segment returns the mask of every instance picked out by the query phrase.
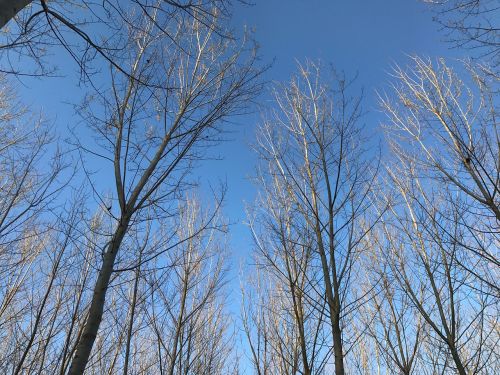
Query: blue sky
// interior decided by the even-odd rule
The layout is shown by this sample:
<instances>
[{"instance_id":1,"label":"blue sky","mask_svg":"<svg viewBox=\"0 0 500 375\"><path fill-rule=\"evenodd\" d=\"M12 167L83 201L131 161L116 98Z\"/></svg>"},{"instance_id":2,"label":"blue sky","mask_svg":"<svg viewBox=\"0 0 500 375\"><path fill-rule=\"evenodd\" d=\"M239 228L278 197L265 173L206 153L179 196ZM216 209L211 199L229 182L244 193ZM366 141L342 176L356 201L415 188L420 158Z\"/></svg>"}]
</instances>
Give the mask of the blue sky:
<instances>
[{"instance_id":1,"label":"blue sky","mask_svg":"<svg viewBox=\"0 0 500 375\"><path fill-rule=\"evenodd\" d=\"M382 91L387 88L391 68L395 63L406 65L410 54L433 57L455 57L456 51L448 49L436 24L432 20L432 14L423 2L415 0L255 0L252 5L245 5L235 1L231 23L237 33L245 26L255 31L254 36L260 48L260 55L263 64L273 63L263 77L267 83L259 101L262 110L271 106L270 88L273 82L287 82L296 69L297 62L303 62L307 59L320 60L326 65L330 64L350 76L357 74L359 87L364 89L365 98L363 107L367 113L363 120L369 132L375 132L383 118L377 109L376 91ZM254 113L234 118L226 141L211 150L212 156L222 159L203 163L195 174L199 176L203 189L225 180L229 188L225 205L225 214L233 224L231 228L231 241L234 266L245 260L252 246L248 231L242 223L245 219L245 204L253 202L255 195L255 188L249 180L253 173L257 161L250 147L253 141L255 128L262 117L258 109L254 107ZM65 138L67 127L78 123L71 104L78 104L84 91L77 88L78 78L74 73L77 67L64 50L57 48L49 61L58 66L60 78L24 79L17 85L21 96L33 109L43 111L45 118L54 123L61 138Z\"/></svg>"},{"instance_id":2,"label":"blue sky","mask_svg":"<svg viewBox=\"0 0 500 375\"><path fill-rule=\"evenodd\" d=\"M273 81L287 81L294 72L298 61L321 59L324 64L332 64L336 69L345 71L348 77L358 73L358 84L363 87L365 95L364 107L366 114L363 120L368 130L376 134L383 117L377 108L376 91L384 91L390 81L389 71L395 63L403 65L409 63L408 55L415 54L432 58L441 57L457 57L457 51L449 50L436 24L432 22L432 14L420 0L253 0L254 5L249 6L236 3L233 12L232 25L236 31L241 30L244 25L255 30L255 38L260 47L260 54L263 64L272 63L271 68L265 73L266 89L259 99L263 108L271 106L269 90ZM204 190L211 184L216 186L220 180L227 182L228 190L224 207L224 213L231 223L231 277L233 312L239 312L239 290L238 275L239 265L248 263L252 244L249 232L245 224L245 205L253 202L256 190L249 179L253 174L257 161L250 146L254 138L254 130L261 117L256 108L255 113L235 118L228 139L210 153L221 160L205 161L194 173L198 176ZM63 139L67 126L75 125L76 118L70 103L78 103L82 91L77 88L76 66L63 51L56 51L53 58L59 67L60 78L42 79L23 79L19 87L21 97L36 110L42 109L46 117L52 121Z\"/></svg>"},{"instance_id":3,"label":"blue sky","mask_svg":"<svg viewBox=\"0 0 500 375\"><path fill-rule=\"evenodd\" d=\"M377 108L376 91L382 91L387 88L391 68L395 63L403 65L408 63L408 55L415 54L431 57L456 57L457 51L448 49L437 24L432 21L432 14L424 3L417 0L254 0L252 6L235 2L231 23L237 33L245 26L254 30L263 64L273 63L263 77L267 83L260 99L260 104L263 109L271 107L270 88L273 82L287 81L295 71L297 62L320 59L324 65L330 64L350 76L358 74L358 85L364 89L364 107L366 114L363 120L368 131L376 134L383 117ZM211 151L212 156L222 159L204 162L195 173L199 178L204 191L211 184L216 186L220 180L227 182L228 190L223 212L233 224L231 228L232 278L237 278L239 263L246 263L252 244L249 232L244 224L245 218L245 205L253 202L256 190L249 179L253 174L257 161L250 147L253 141L255 128L262 117L258 109L254 107L255 113L235 118L226 142ZM53 124L63 139L68 126L74 126L77 121L70 103L78 103L84 90L77 88L78 78L74 73L77 68L64 50L57 49L51 59L58 67L59 78L28 79L24 78L18 86L22 98L36 110L40 109Z\"/></svg>"},{"instance_id":4,"label":"blue sky","mask_svg":"<svg viewBox=\"0 0 500 375\"><path fill-rule=\"evenodd\" d=\"M242 24L254 29L263 62L273 62L272 67L265 73L266 88L260 99L261 105L265 108L273 105L269 93L272 82L287 82L296 69L297 62L304 62L306 58L314 60L320 59L324 65L331 64L337 69L345 71L348 76L358 75L359 88L363 87L365 99L363 106L366 112L363 120L370 133L379 134L378 129L385 117L379 112L376 94L388 89L391 67L395 64L405 65L409 62L408 55L416 54L432 58L441 57L457 57L455 50L450 50L444 42L438 26L432 20L432 14L424 3L415 0L256 0L252 6L237 5L232 20L235 29L241 29ZM216 152L223 160L207 163L206 180L216 177L226 180L229 188L225 206L225 213L234 224L231 229L231 241L234 264L236 269L241 262L246 263L252 243L248 230L242 223L245 219L245 204L251 204L255 197L255 188L248 178L253 175L257 161L250 146L254 138L255 127L262 117L259 113L235 119L237 125L230 141L219 146Z\"/></svg>"},{"instance_id":5,"label":"blue sky","mask_svg":"<svg viewBox=\"0 0 500 375\"><path fill-rule=\"evenodd\" d=\"M348 77L357 76L355 89L364 91L362 126L370 136L369 144L380 145L384 154L387 150L381 129L385 116L380 112L377 100L377 92L390 91L391 69L397 64L404 66L411 63L409 56L416 55L434 60L442 56L449 61L471 52L452 49L443 41L445 37L433 19L433 14L423 0L228 0L234 3L233 15L230 21L236 35L240 35L245 27L254 31L254 37L258 45L261 65L270 67L263 73L264 90L246 115L231 118L226 125L226 140L208 150L209 159L201 161L192 172L192 178L200 181L199 192L207 209L211 206L211 187L216 188L221 181L228 185L222 213L231 224L229 228L229 271L228 276L229 312L233 314L236 329L240 329L240 267L250 266L253 243L246 221L245 207L254 203L259 186L254 185L251 180L258 162L257 158L251 147L254 142L256 129L266 112L273 108L271 90L274 83L286 83L297 70L297 64L308 60L321 61L323 66L332 65L336 70L343 71ZM36 113L41 112L54 129L64 147L71 147L63 141L70 136L68 128L78 128L79 139L93 146L84 122L74 113L73 105L79 105L88 88L79 85L78 66L61 46L54 46L46 63L58 66L58 77L24 78L13 80L19 91L19 97ZM111 163L105 164L95 159L87 165L91 170L100 171L94 178L100 194L104 196L113 190ZM236 346L242 355L241 367L245 373L251 374L248 345L242 333L237 331ZM102 77L97 73L95 81L103 85L108 84L107 70L103 70ZM72 186L77 187L83 175L81 168ZM88 209L91 213L98 202L89 200ZM96 67L108 65L97 58ZM114 203L111 211L117 212L120 206ZM69 194L61 194L61 201L67 200ZM241 3L246 1L255 3L249 6ZM254 284L248 283L247 288L254 289ZM20 64L30 65L25 59Z\"/></svg>"}]
</instances>

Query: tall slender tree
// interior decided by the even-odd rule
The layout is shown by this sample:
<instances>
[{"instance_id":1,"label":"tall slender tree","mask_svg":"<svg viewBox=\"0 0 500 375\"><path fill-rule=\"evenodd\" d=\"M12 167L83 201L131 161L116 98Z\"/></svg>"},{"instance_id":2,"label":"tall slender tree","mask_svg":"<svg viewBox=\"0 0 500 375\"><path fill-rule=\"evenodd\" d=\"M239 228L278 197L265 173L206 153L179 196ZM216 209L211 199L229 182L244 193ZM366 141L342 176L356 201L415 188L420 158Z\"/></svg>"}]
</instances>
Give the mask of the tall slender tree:
<instances>
[{"instance_id":1,"label":"tall slender tree","mask_svg":"<svg viewBox=\"0 0 500 375\"><path fill-rule=\"evenodd\" d=\"M103 259L95 285L85 324L76 347L69 373L78 374L83 372L89 360L105 310L106 297L114 271L118 268L135 268L155 258L154 254L123 267L117 264L118 255L130 229L151 219L145 212L156 212L152 219L176 216L175 199L186 187L184 179L194 161L199 157L200 146L217 140L221 122L230 115L240 111L256 92L259 72L253 66L255 58L253 52L218 34L219 20L217 12L209 19L210 23L202 22L196 17L177 19L166 18L160 10L148 15L131 13L128 26L123 35L129 48L119 55L124 66L129 66L129 74L124 75L112 64L110 68L110 88L97 91L80 109L81 117L89 127L95 140L95 148L81 142L75 142L82 155L93 155L108 163L114 182L114 194L109 207L98 194L98 199L107 207L112 223L108 241L102 245ZM89 173L89 182L95 185Z\"/></svg>"},{"instance_id":2,"label":"tall slender tree","mask_svg":"<svg viewBox=\"0 0 500 375\"><path fill-rule=\"evenodd\" d=\"M309 62L299 67L299 71L289 84L278 87L275 92L277 109L270 120L265 122L259 130L257 150L264 163L264 177L270 187L265 190L276 195L275 202L280 201L280 195L286 195L294 212L289 228L284 228L288 241L307 248L301 254L305 259L295 266L313 261L318 267L320 282L308 286L309 290L316 294L303 297L315 301L316 311L324 310L332 342L336 375L345 374L345 354L352 343L348 323L363 298L357 294L354 281L357 276L355 263L363 251L362 241L371 226L368 213L370 188L375 172L365 153L359 121L361 113L361 98L348 96L349 82L342 76L338 76L330 83L322 80L319 65ZM279 251L292 254L286 246ZM291 237L286 231L293 231ZM288 215L285 209L283 216Z\"/></svg>"}]
</instances>

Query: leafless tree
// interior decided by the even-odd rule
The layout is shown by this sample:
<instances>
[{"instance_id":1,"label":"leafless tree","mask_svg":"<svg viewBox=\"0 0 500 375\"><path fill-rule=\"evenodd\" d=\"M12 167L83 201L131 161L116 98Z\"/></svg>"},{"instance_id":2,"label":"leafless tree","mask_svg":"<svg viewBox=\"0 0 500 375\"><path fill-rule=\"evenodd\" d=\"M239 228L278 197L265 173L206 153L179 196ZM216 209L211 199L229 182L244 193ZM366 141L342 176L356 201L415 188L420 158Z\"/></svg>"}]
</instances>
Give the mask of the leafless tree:
<instances>
[{"instance_id":1,"label":"leafless tree","mask_svg":"<svg viewBox=\"0 0 500 375\"><path fill-rule=\"evenodd\" d=\"M500 54L500 28L499 21L500 9L497 2L493 0L423 0L431 4L432 8L436 15L436 19L444 30L449 41L456 47L465 49L473 52L478 51L474 55L481 57L492 59L494 67L498 67Z\"/></svg>"},{"instance_id":2,"label":"leafless tree","mask_svg":"<svg viewBox=\"0 0 500 375\"><path fill-rule=\"evenodd\" d=\"M427 333L425 323L408 296L404 291L395 281L390 264L386 260L392 256L385 247L384 235L373 232L366 239L371 242L372 254L365 258L367 274L368 287L371 297L368 303L363 306L365 317L367 346L372 346L374 350L383 360L386 369L397 369L397 373L406 375L421 373L425 367L421 365L421 349L423 338ZM381 363L377 363L377 368L382 368ZM375 361L366 359L367 364Z\"/></svg>"},{"instance_id":3,"label":"leafless tree","mask_svg":"<svg viewBox=\"0 0 500 375\"><path fill-rule=\"evenodd\" d=\"M292 270L297 271L298 264L291 265L293 261L288 259L290 270L284 263L288 261L276 258L272 263L266 258L259 261L257 257L258 272L252 271L253 276L248 277L242 291L243 301L242 312L244 332L250 348L249 356L257 374L323 374L331 356L328 340L324 327L324 311L315 312L315 306L308 299L307 293L309 292L304 275L294 275ZM271 270L278 264L282 265L284 269Z\"/></svg>"},{"instance_id":4,"label":"leafless tree","mask_svg":"<svg viewBox=\"0 0 500 375\"><path fill-rule=\"evenodd\" d=\"M6 261L0 272L0 330L5 345L1 359L2 371L17 373L84 373L106 373L148 371L154 368L174 374L227 374L237 372L237 359L233 354L232 336L221 290L223 268L218 241L213 233L223 228L217 218L221 202L217 200L213 213L199 218L200 210L185 202L184 192L193 185L186 179L194 163L204 155L205 148L218 142L222 124L230 115L246 111L259 86L253 46L230 37L223 25L224 2L190 2L185 4L161 1L156 3L131 2L134 6L124 9L117 4L103 3L100 11L113 10L114 15L105 22L105 32L113 31L102 45L96 46L76 21L70 22L54 10L75 7L71 3L41 2L42 10L30 9L23 13L27 25L36 25L44 17L55 38L73 53L56 22L88 44L78 58L86 64L93 60L92 54L99 53L106 63L93 90L77 110L87 128L75 130L71 143L80 157L79 166L86 180L81 190L91 190L67 206L68 216L55 209L55 197L65 185L67 154L49 155L50 133L41 126L30 129L15 121L29 117L21 107L7 111L7 91L3 91L0 162L2 196L0 200L0 256ZM98 181L89 161L92 157L100 160L103 167L110 166L112 180ZM46 173L39 172L38 164L43 161L50 166ZM93 136L94 144L80 141ZM147 352L140 350L142 346L155 349ZM91 64L81 69L86 75ZM17 46L15 40L4 49ZM90 216L96 199L96 213Z\"/></svg>"},{"instance_id":5,"label":"leafless tree","mask_svg":"<svg viewBox=\"0 0 500 375\"><path fill-rule=\"evenodd\" d=\"M237 359L234 348L231 321L225 309L224 274L225 247L219 219L214 221L210 212L203 212L196 201L189 199L181 212L175 237L190 239L164 253L167 255L132 270L114 275L114 286L109 293L109 304L96 343L97 352L90 358L86 373L133 373L143 371L168 372L174 374L236 374ZM102 241L102 236L95 233L105 233L104 211L92 219L91 234L84 235L88 239L81 241L82 228L81 204L71 204L75 209L48 230L26 239L18 245L30 256L25 265L19 263L7 269L2 275L2 282L15 282L2 287L2 311L0 323L2 341L1 370L7 373L38 374L45 373L66 373L84 327L91 296L87 291L97 276L95 268L100 262L100 252L96 245ZM132 233L124 245L133 257L132 252L139 258L156 253L160 247L168 247L164 237L171 237L171 225L161 224L156 234ZM212 228L203 231L198 231L209 219Z\"/></svg>"},{"instance_id":6,"label":"leafless tree","mask_svg":"<svg viewBox=\"0 0 500 375\"><path fill-rule=\"evenodd\" d=\"M66 50L68 56L76 62L80 70L81 79L85 81L91 79L101 61L113 65L116 70L126 75L132 74L127 66L122 66L123 60L116 54L127 50L127 40L120 39L120 31L128 26L130 21L127 15L131 12L153 19L157 13L163 18L175 20L197 18L203 25L214 27L212 19L215 15L219 17L229 15L229 2L225 0L195 1L145 0L91 2L87 1L4 1L0 2L0 27L2 31L0 45L0 52L5 56L1 71L21 75L50 75L57 67L50 63L45 57L55 51L54 47ZM165 33L165 37L171 37L169 29L163 28L163 24L154 22L151 31ZM224 28L218 27L215 31L222 35L229 37Z\"/></svg>"},{"instance_id":7,"label":"leafless tree","mask_svg":"<svg viewBox=\"0 0 500 375\"><path fill-rule=\"evenodd\" d=\"M59 196L66 186L71 173L67 163L58 150L49 127L40 116L29 111L16 97L14 89L2 75L0 94L0 262L0 335L2 342L1 372L21 373L33 364L32 358L36 357L39 364L43 364L46 356L45 344L52 340L57 330L54 313L61 308L61 296L54 292L58 271L64 263L63 255L67 249L70 228L64 227L60 221L55 220L54 211L58 211ZM39 367L34 367L31 371L37 371Z\"/></svg>"},{"instance_id":8,"label":"leafless tree","mask_svg":"<svg viewBox=\"0 0 500 375\"><path fill-rule=\"evenodd\" d=\"M400 170L394 166L391 174L391 183L400 195L400 205L391 205L391 217L393 221L384 221L385 245L388 249L386 256L390 265L390 273L394 278L391 288L399 287L428 326L429 334L417 340L426 340L429 346L442 349L435 363L440 372L466 374L490 373L498 366L498 354L493 348L497 345L499 338L497 329L498 307L498 299L485 292L482 285L468 280L473 277L459 265L466 262L467 256L467 237L462 234L463 230L458 220L459 213L452 207L447 211L448 203L446 197L427 189L424 183L416 174L413 164L403 164ZM444 213L453 218L448 221L441 220Z\"/></svg>"},{"instance_id":9,"label":"leafless tree","mask_svg":"<svg viewBox=\"0 0 500 375\"><path fill-rule=\"evenodd\" d=\"M497 274L500 215L500 162L499 135L496 122L495 83L468 64L469 80L461 79L441 60L435 64L415 57L413 69L407 71L397 67L395 74L398 81L394 88L395 98L386 97L381 101L390 121L387 127L391 145L397 157L405 163L414 164L416 176L426 179L428 185L446 194L460 216L442 214L441 221L458 220L470 241L461 244L469 249L471 257L482 259L485 265L481 270L487 273L478 273L475 266L468 270L487 283L498 292Z\"/></svg>"},{"instance_id":10,"label":"leafless tree","mask_svg":"<svg viewBox=\"0 0 500 375\"><path fill-rule=\"evenodd\" d=\"M38 374L45 373L64 373L67 364L68 357L84 318L79 316L88 301L84 292L87 288L89 279L93 278L92 265L96 260L92 258L97 254L89 236L88 241L83 241L87 246L82 246L78 239L82 237L80 223L87 218L82 217L82 206L80 200L77 204L67 205L71 209L67 213L59 212L59 220L49 221L45 226L39 224L33 234L8 249L10 256L14 257L19 252L23 251L26 257L8 266L1 275L3 297L0 330L2 337L2 371L8 373Z\"/></svg>"},{"instance_id":11,"label":"leafless tree","mask_svg":"<svg viewBox=\"0 0 500 375\"><path fill-rule=\"evenodd\" d=\"M253 261L261 279L248 281L248 290L260 286L258 291L247 290L243 292L247 300L244 309L246 335L253 353L253 361L258 373L307 374L322 374L331 354L324 346L328 343L325 334L325 307L318 309L317 300L323 298L317 276L318 266L313 255L313 232L301 226L301 213L295 209L294 197L290 193L286 183L277 176L268 178L266 170L255 179L261 193L251 214L249 211L250 226L254 239L256 249Z\"/></svg>"},{"instance_id":12,"label":"leafless tree","mask_svg":"<svg viewBox=\"0 0 500 375\"><path fill-rule=\"evenodd\" d=\"M63 181L65 169L69 166L63 160L60 152L51 153L54 139L49 127L40 116L30 112L15 96L13 87L8 84L6 79L3 75L0 79L1 84L0 95L0 240L4 247L10 242L21 240L23 230L29 227L29 221L39 217L41 213L50 209L50 204L64 186ZM42 171L40 166L43 162L49 167Z\"/></svg>"},{"instance_id":13,"label":"leafless tree","mask_svg":"<svg viewBox=\"0 0 500 375\"><path fill-rule=\"evenodd\" d=\"M287 207L292 207L294 217L292 227L280 229L284 235L289 230L294 231L291 236L287 234L287 241L305 249L300 251L305 258L297 266L310 262L315 264L320 278L317 285L308 281L309 287L318 295L306 297L315 300L315 311L324 311L332 342L336 374L345 374L344 356L356 340L349 323L363 298L357 292L352 281L358 277L354 265L363 251L362 240L371 226L368 214L370 187L374 177L374 170L365 155L362 142L362 135L358 121L361 113L360 98L353 98L348 95L349 83L342 75L336 77L331 85L322 81L319 65L308 63L299 67L299 72L288 85L280 86L275 93L277 108L270 120L265 122L259 130L257 149L264 163L264 175L267 182L266 194L272 192L274 201L280 202L280 195L286 195L291 203L281 209L280 215L288 216ZM281 245L280 252L292 254L291 249ZM276 225L289 224L285 221Z\"/></svg>"},{"instance_id":14,"label":"leafless tree","mask_svg":"<svg viewBox=\"0 0 500 375\"><path fill-rule=\"evenodd\" d=\"M195 200L189 199L181 209L175 237L188 239L155 260L131 271L118 274L114 282L116 286L110 290L110 302L101 328L107 336L100 334L96 340L96 352L89 360L88 371L99 373L134 373L138 371L149 371L172 374L230 374L235 357L230 319L225 309L224 277L225 245L220 234L221 228L210 217L209 212L203 212ZM165 236L171 237L169 225L162 225L158 233L139 238L143 245L133 247L140 258L157 251L159 247L166 247ZM211 229L199 231L207 220L211 220Z\"/></svg>"},{"instance_id":15,"label":"leafless tree","mask_svg":"<svg viewBox=\"0 0 500 375\"><path fill-rule=\"evenodd\" d=\"M426 363L430 366L418 366L418 371L470 373L474 374L495 372L498 368L498 353L494 348L498 341L497 319L498 313L498 239L500 221L498 192L500 159L495 102L496 83L492 77L472 64L466 64L461 71L465 73L462 79L441 59L435 64L414 56L414 66L407 70L397 67L394 73L396 80L393 89L395 96L382 97L382 105L390 121L386 128L393 159L387 166L389 176L385 186L394 187L386 191L382 199L391 203L391 212L384 220L384 234L377 239L384 263L382 277L385 286L382 296L388 305L395 294L401 300L394 310L403 312L403 306L409 315L421 315L410 326L415 333L409 341L420 345L420 350L411 355L421 364ZM421 327L427 334L417 336L416 327ZM388 198L392 191L396 199Z\"/></svg>"},{"instance_id":16,"label":"leafless tree","mask_svg":"<svg viewBox=\"0 0 500 375\"><path fill-rule=\"evenodd\" d=\"M186 186L185 179L193 162L199 157L200 146L218 139L219 124L230 115L241 110L254 95L258 87L255 82L260 72L253 67L255 57L253 53L216 33L218 19L215 15L208 26L195 17L178 22L169 18L165 19L159 11L151 17L131 14L130 25L125 31L130 49L121 56L124 65L130 66L130 74L124 75L111 64L109 89L97 89L95 96L89 96L79 110L83 120L89 127L95 140L95 146L76 141L76 145L82 156L82 163L98 200L107 209L111 224L107 242L102 245L103 261L99 271L85 324L78 341L69 374L82 373L89 360L102 318L108 289L114 272L130 270L155 259L160 253L126 262L117 257L131 227L139 227L151 219L156 220L176 216L176 199ZM113 176L113 195L108 202L99 193L85 162L93 155L108 166ZM163 29L172 30L168 38Z\"/></svg>"},{"instance_id":17,"label":"leafless tree","mask_svg":"<svg viewBox=\"0 0 500 375\"><path fill-rule=\"evenodd\" d=\"M180 229L183 233L179 233L179 238L190 238L185 244L178 247L169 257L174 267L166 271L160 271L153 275L153 282L161 286L155 292L156 298L161 302L155 312L156 321L155 326L159 340L162 340L162 357L166 357L165 368L167 374L221 374L228 373L232 354L230 324L230 320L223 308L225 297L223 293L224 274L225 270L223 262L225 255L224 243L220 243L220 239L216 232L216 227L203 235L199 234L200 221L208 220L200 217L200 207L194 202L189 202L186 211L180 214L185 216L184 224Z\"/></svg>"}]
</instances>

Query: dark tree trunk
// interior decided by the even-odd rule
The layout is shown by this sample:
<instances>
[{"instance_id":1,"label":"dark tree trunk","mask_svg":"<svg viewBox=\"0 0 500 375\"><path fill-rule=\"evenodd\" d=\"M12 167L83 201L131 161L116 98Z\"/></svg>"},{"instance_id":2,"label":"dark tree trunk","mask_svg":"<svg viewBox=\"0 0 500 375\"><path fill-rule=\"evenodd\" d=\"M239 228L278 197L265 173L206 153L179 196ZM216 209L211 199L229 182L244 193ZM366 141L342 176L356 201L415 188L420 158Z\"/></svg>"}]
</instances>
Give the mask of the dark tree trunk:
<instances>
[{"instance_id":1,"label":"dark tree trunk","mask_svg":"<svg viewBox=\"0 0 500 375\"><path fill-rule=\"evenodd\" d=\"M4 27L11 19L15 17L18 12L19 12L29 4L33 1L21 0L16 0L12 1L6 0L0 0L0 29L4 28Z\"/></svg>"},{"instance_id":2,"label":"dark tree trunk","mask_svg":"<svg viewBox=\"0 0 500 375\"><path fill-rule=\"evenodd\" d=\"M81 375L84 371L89 359L93 345L95 341L103 315L106 295L109 285L114 266L115 260L128 226L128 221L122 219L104 256L103 263L94 288L91 306L90 306L88 318L83 329L82 335L76 348L75 355L72 361L69 371L69 375Z\"/></svg>"}]
</instances>

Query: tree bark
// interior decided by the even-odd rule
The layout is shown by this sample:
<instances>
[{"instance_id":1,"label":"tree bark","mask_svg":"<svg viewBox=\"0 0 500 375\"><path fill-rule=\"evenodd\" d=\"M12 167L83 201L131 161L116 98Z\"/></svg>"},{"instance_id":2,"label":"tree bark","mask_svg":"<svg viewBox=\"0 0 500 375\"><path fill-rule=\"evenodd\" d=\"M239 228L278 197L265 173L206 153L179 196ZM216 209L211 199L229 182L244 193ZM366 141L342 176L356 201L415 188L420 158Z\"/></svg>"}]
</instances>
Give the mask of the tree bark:
<instances>
[{"instance_id":1,"label":"tree bark","mask_svg":"<svg viewBox=\"0 0 500 375\"><path fill-rule=\"evenodd\" d=\"M457 368L457 371L459 375L467 375L467 373L463 364L460 356L457 349L456 349L455 345L449 345L453 360Z\"/></svg>"},{"instance_id":2,"label":"tree bark","mask_svg":"<svg viewBox=\"0 0 500 375\"><path fill-rule=\"evenodd\" d=\"M69 375L81 375L84 371L89 359L93 345L95 341L99 327L101 322L104 309L106 294L109 286L110 278L113 272L115 260L128 226L130 219L121 219L119 224L104 256L103 263L94 288L92 302L89 310L89 314L80 339L76 348L75 355L72 361L69 371Z\"/></svg>"},{"instance_id":3,"label":"tree bark","mask_svg":"<svg viewBox=\"0 0 500 375\"><path fill-rule=\"evenodd\" d=\"M29 4L33 1L29 0L17 0L13 1L5 0L0 0L0 29L4 28L4 27L10 20L16 16L18 12L19 12Z\"/></svg>"},{"instance_id":4,"label":"tree bark","mask_svg":"<svg viewBox=\"0 0 500 375\"><path fill-rule=\"evenodd\" d=\"M137 301L138 288L140 273L140 266L136 271L134 283L133 293L130 311L130 316L129 325L127 333L126 352L125 354L123 374L126 375L128 374L129 361L130 355L130 349L133 332L133 326L134 320ZM141 258L140 256L139 260L139 264L140 264Z\"/></svg>"},{"instance_id":5,"label":"tree bark","mask_svg":"<svg viewBox=\"0 0 500 375\"><path fill-rule=\"evenodd\" d=\"M345 375L344 367L343 356L342 335L340 325L340 314L336 313L335 319L334 320L332 329L334 345L335 372L335 375Z\"/></svg>"}]
</instances>

